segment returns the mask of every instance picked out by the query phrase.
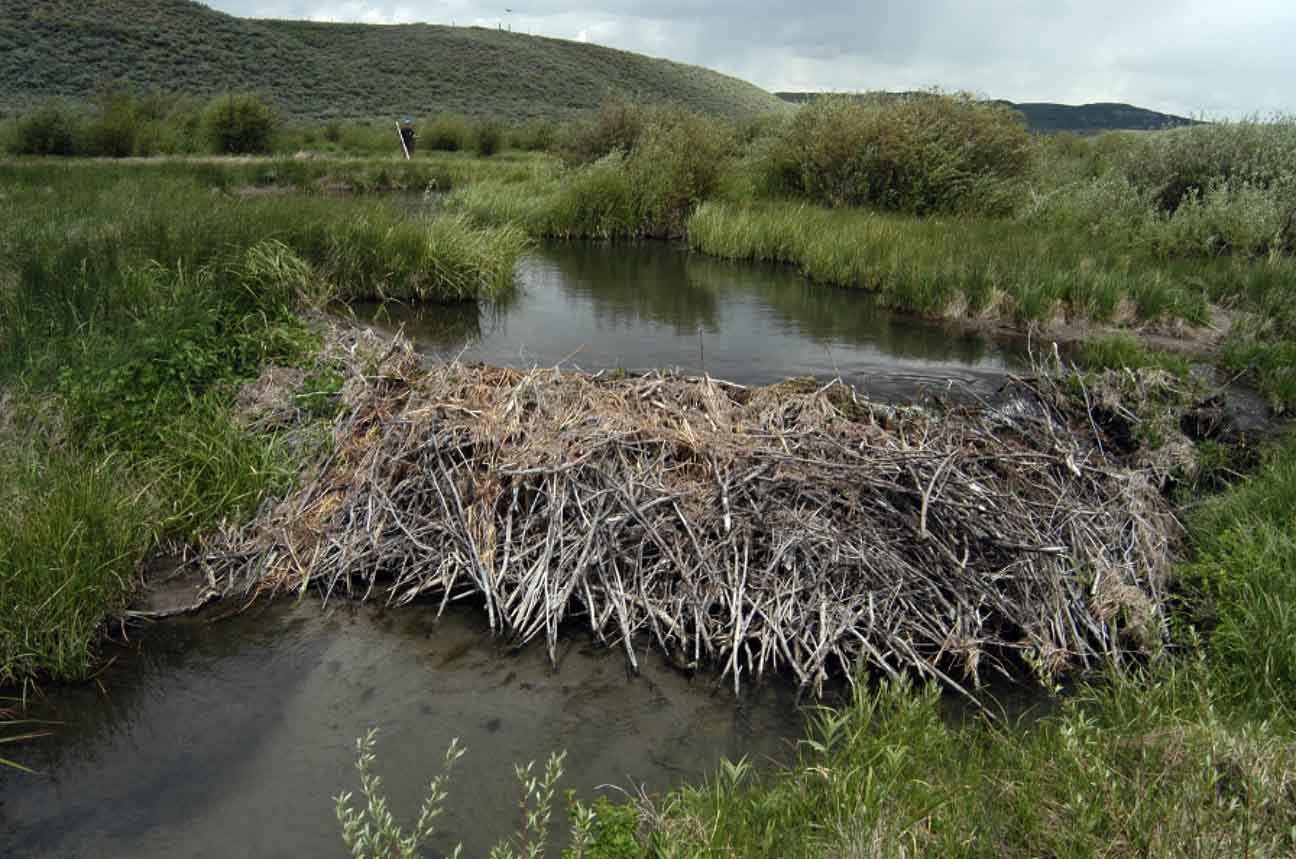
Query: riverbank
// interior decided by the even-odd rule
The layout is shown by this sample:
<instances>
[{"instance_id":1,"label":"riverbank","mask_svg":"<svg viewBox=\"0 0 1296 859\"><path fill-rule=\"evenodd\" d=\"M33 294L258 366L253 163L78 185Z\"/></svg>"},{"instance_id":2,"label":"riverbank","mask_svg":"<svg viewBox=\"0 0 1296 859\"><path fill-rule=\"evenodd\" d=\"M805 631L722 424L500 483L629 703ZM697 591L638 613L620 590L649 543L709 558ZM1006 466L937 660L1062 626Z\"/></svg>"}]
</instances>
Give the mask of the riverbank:
<instances>
[{"instance_id":1,"label":"riverbank","mask_svg":"<svg viewBox=\"0 0 1296 859\"><path fill-rule=\"evenodd\" d=\"M238 384L272 361L294 366L319 389L332 383L315 361L321 335L305 318L311 309L355 298L473 299L512 288L513 267L526 242L515 230L479 230L455 218L416 224L388 206L358 199L240 200L223 196L206 179L210 167L16 166L0 165L0 386L5 391L0 458L5 500L0 531L0 682L80 678L92 671L94 647L105 616L123 609L146 556L171 541L187 542L224 521L244 517L269 493L281 492L294 481L297 460L311 438L247 432L230 416Z\"/></svg>"}]
</instances>

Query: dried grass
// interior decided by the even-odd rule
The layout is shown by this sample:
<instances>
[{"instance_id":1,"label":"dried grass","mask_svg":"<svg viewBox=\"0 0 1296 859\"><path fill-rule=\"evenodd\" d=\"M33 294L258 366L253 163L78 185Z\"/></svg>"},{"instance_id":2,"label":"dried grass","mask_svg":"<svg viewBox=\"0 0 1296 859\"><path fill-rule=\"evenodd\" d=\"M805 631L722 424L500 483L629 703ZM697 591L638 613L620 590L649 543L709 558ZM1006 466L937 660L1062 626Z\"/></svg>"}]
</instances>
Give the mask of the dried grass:
<instances>
[{"instance_id":1,"label":"dried grass","mask_svg":"<svg viewBox=\"0 0 1296 859\"><path fill-rule=\"evenodd\" d=\"M425 368L408 343L352 334L332 347L348 369L333 445L292 495L211 543L197 560L225 595L306 589L398 603L471 599L481 604L493 630L521 644L542 636L553 655L563 623L581 622L602 642L623 647L633 665L641 642L651 642L684 667L719 667L738 689L743 680L786 669L812 689L858 661L892 675L911 670L960 689L989 671L1017 675L1028 664L1047 683L1071 669L1124 661L1156 650L1166 634L1161 595L1180 531L1151 473L1125 464L1103 443L1096 418L1047 378L1011 381L1003 405L938 411L873 404L843 385L786 384L760 388L654 373L630 378L446 364Z\"/></svg>"}]
</instances>

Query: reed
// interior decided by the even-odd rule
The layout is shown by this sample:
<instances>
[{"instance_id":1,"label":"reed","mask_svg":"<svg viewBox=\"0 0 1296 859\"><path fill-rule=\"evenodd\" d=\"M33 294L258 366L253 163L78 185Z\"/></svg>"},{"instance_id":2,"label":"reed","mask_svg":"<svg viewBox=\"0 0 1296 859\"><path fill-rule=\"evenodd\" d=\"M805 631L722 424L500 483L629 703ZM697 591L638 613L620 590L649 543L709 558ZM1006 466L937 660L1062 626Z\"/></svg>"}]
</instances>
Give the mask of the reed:
<instances>
[{"instance_id":1,"label":"reed","mask_svg":"<svg viewBox=\"0 0 1296 859\"><path fill-rule=\"evenodd\" d=\"M688 223L690 245L700 252L724 258L765 260L793 264L814 281L875 291L884 303L904 310L939 317L1005 317L1021 322L1064 319L1110 321L1129 311L1138 320L1173 318L1200 324L1207 319L1207 295L1188 274L1213 274L1209 267L1185 263L1168 271L1149 262L1138 267L1124 249L1101 246L1070 232L1023 229L1011 221L964 219L916 219L865 211L824 209L806 204L786 202L744 206L715 202L704 204ZM1212 279L1223 281L1222 270Z\"/></svg>"}]
</instances>

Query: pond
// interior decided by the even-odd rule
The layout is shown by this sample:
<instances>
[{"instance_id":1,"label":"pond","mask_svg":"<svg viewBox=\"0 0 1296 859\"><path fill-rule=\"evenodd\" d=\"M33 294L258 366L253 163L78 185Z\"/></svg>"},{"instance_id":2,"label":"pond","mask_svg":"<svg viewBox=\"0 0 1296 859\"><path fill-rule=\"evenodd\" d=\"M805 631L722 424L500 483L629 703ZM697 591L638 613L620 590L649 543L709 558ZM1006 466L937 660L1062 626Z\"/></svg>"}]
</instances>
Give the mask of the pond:
<instances>
[{"instance_id":1,"label":"pond","mask_svg":"<svg viewBox=\"0 0 1296 859\"><path fill-rule=\"evenodd\" d=\"M161 624L106 654L113 662L93 683L55 690L31 715L61 721L54 736L18 749L16 757L42 773L34 777L0 769L0 857L344 856L331 798L344 790L358 791L353 742L371 726L379 726L376 767L399 820L409 826L450 741L457 736L468 750L454 773L437 852L463 840L466 856L482 856L516 825L519 791L512 766L567 750L567 774L561 784L590 799L604 785L659 790L711 774L722 757L786 758L803 729L792 691L772 683L735 700L731 688L709 676L685 677L651 654L641 655L641 675L630 677L620 652L597 648L577 630L566 636L554 671L542 646L506 653L491 636L476 612L450 612L438 623L427 606L390 610L311 599L260 605L216 624L194 620Z\"/></svg>"},{"instance_id":2,"label":"pond","mask_svg":"<svg viewBox=\"0 0 1296 859\"><path fill-rule=\"evenodd\" d=\"M787 759L803 728L794 691L773 681L736 698L714 675L683 676L650 653L641 658L642 674L632 678L620 653L596 648L577 630L565 637L556 671L540 647L506 652L468 608L437 621L428 607L388 610L307 599L257 606L215 623L199 619L158 624L109 649L109 666L91 684L51 689L30 715L58 721L54 736L9 752L41 775L0 770L0 856L342 856L332 796L356 788L354 743L371 725L380 727L377 768L400 819L410 824L448 743L457 736L469 750L452 782L438 852L462 840L468 856L482 855L517 824L515 765L567 749L567 786L588 798L609 785L658 791L712 774L721 758ZM716 262L667 243L623 244L542 244L520 264L518 293L490 307L358 306L355 314L384 330L404 329L426 353L511 366L556 365L593 370L669 367L752 385L794 376L841 377L877 399L907 400L928 391L990 393L1005 372L1025 365L1021 348L983 335L892 314L864 292L812 286L787 267Z\"/></svg>"},{"instance_id":3,"label":"pond","mask_svg":"<svg viewBox=\"0 0 1296 859\"><path fill-rule=\"evenodd\" d=\"M1026 366L1024 347L979 333L896 314L884 308L866 291L812 285L788 267L721 261L698 255L671 243L612 244L555 242L541 245L520 264L518 294L494 305L426 306L362 304L354 308L357 317L386 332L402 328L426 353L506 366L562 366L590 370L674 368L745 384L766 384L792 376L841 377L875 399L910 400L921 393L965 386L985 393L994 389L1005 372Z\"/></svg>"}]
</instances>

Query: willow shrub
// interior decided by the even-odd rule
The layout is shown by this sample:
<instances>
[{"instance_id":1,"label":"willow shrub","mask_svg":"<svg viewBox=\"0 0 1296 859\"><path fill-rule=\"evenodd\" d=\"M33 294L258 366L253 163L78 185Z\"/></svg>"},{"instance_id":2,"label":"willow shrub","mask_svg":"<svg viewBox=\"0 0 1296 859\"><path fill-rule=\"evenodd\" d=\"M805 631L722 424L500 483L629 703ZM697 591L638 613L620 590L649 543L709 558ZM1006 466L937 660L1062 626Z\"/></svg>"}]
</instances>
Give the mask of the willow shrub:
<instances>
[{"instance_id":1,"label":"willow shrub","mask_svg":"<svg viewBox=\"0 0 1296 859\"><path fill-rule=\"evenodd\" d=\"M1119 170L1134 184L1153 193L1162 211L1173 212L1187 199L1204 195L1212 188L1270 187L1296 183L1296 117L1276 116L1267 121L1251 120L1206 124L1125 139L1114 161Z\"/></svg>"},{"instance_id":2,"label":"willow shrub","mask_svg":"<svg viewBox=\"0 0 1296 859\"><path fill-rule=\"evenodd\" d=\"M275 109L256 95L247 93L229 93L217 97L208 106L204 115L204 125L209 142L217 152L232 154L262 153L270 151L272 138L279 124L279 118Z\"/></svg>"},{"instance_id":3,"label":"willow shrub","mask_svg":"<svg viewBox=\"0 0 1296 859\"><path fill-rule=\"evenodd\" d=\"M652 109L615 98L604 99L597 112L566 124L558 132L556 142L557 153L566 164L575 166L593 163L615 152L630 154L649 121Z\"/></svg>"},{"instance_id":4,"label":"willow shrub","mask_svg":"<svg viewBox=\"0 0 1296 859\"><path fill-rule=\"evenodd\" d=\"M472 130L467 120L463 116L443 113L435 117L423 127L419 146L434 151L459 151L468 149L472 139Z\"/></svg>"},{"instance_id":5,"label":"willow shrub","mask_svg":"<svg viewBox=\"0 0 1296 859\"><path fill-rule=\"evenodd\" d=\"M998 216L1012 212L1023 197L1034 166L1036 149L1018 114L1007 106L977 101L966 95L955 96L932 93L866 104L850 97L822 98L802 108L765 152L764 168L767 189L799 196L830 206L870 206L909 214L968 213Z\"/></svg>"}]
</instances>

